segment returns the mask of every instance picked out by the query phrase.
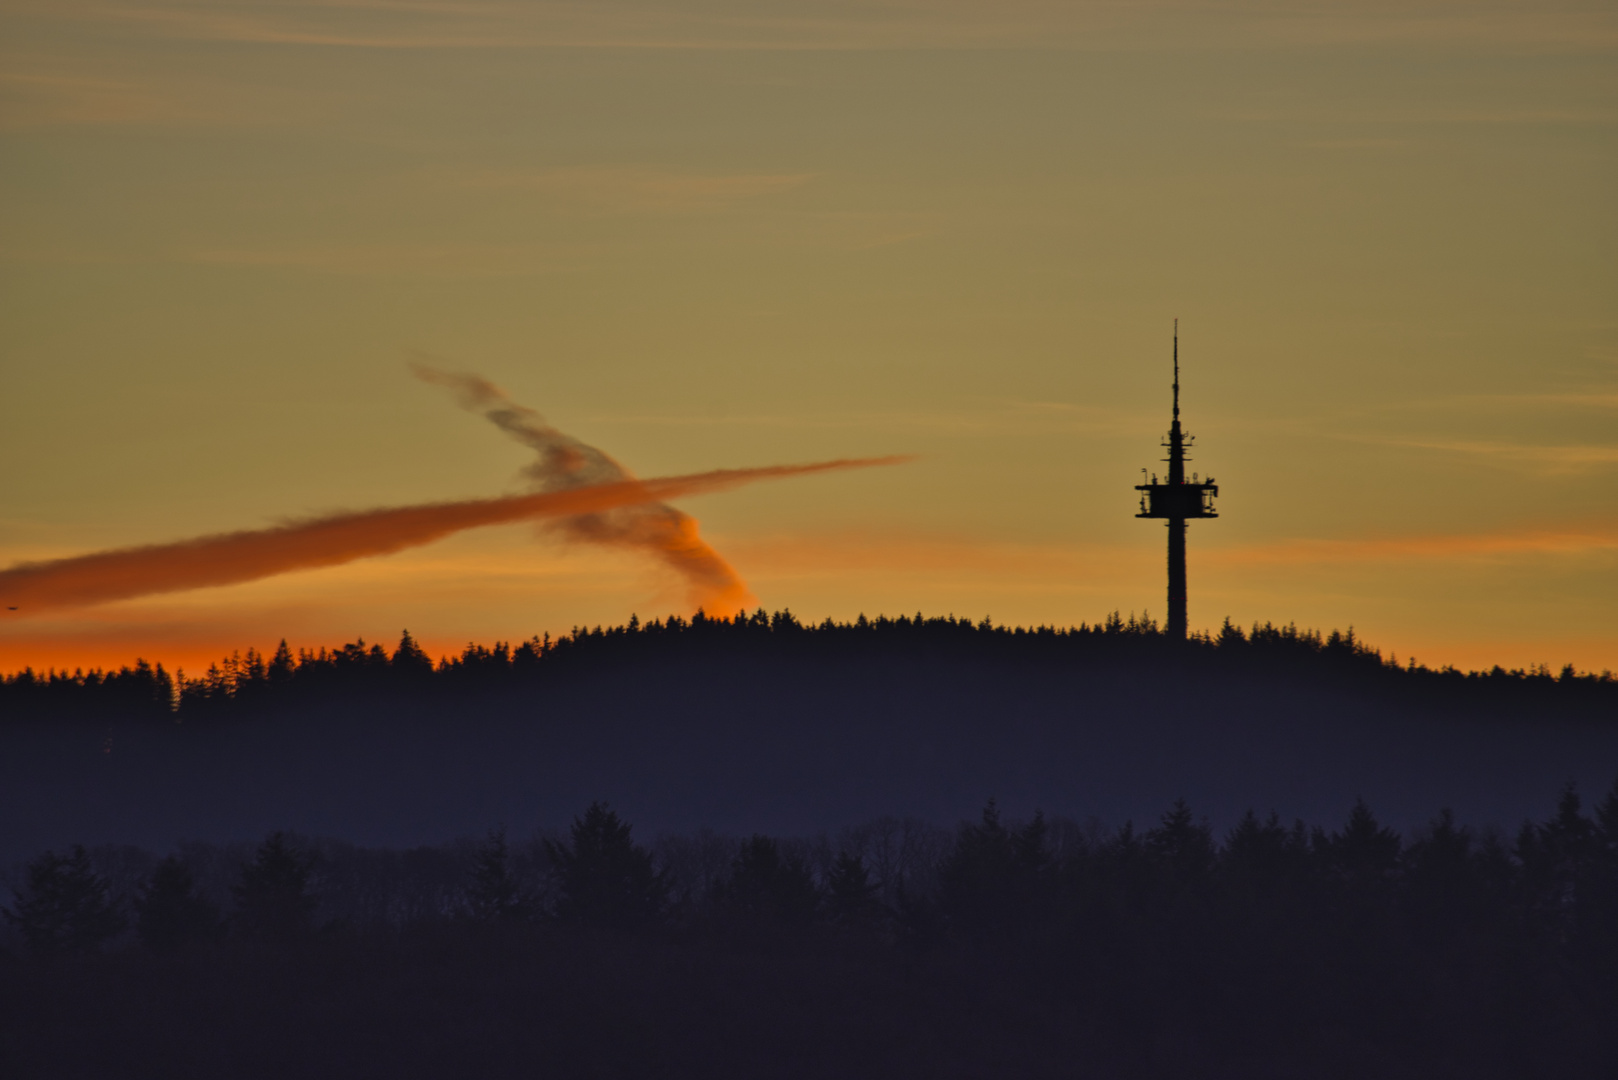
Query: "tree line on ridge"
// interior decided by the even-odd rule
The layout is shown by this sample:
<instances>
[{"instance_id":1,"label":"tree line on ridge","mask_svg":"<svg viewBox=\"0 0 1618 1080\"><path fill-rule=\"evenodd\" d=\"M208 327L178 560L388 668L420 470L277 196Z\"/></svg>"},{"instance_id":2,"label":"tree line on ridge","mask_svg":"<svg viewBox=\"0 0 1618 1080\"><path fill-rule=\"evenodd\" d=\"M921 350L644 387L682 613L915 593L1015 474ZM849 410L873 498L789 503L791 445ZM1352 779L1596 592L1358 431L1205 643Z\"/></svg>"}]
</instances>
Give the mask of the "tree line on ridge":
<instances>
[{"instance_id":1,"label":"tree line on ridge","mask_svg":"<svg viewBox=\"0 0 1618 1080\"><path fill-rule=\"evenodd\" d=\"M1099 624L1073 627L1007 627L963 618L904 616L804 625L787 610L769 614L761 610L729 619L697 615L574 630L553 640L548 633L520 643L468 644L460 654L433 660L406 630L393 650L361 640L340 647L292 650L284 640L268 657L254 649L231 654L195 678L142 660L114 671L18 671L0 677L0 720L33 717L189 721L250 714L266 707L358 694L411 693L474 694L542 683L544 679L616 663L713 657L848 657L866 655L927 655L979 661L1070 664L1167 661L1193 668L1293 674L1431 698L1548 702L1609 710L1618 707L1618 678L1613 672L1581 673L1568 664L1554 674L1548 666L1468 672L1387 657L1349 631L1326 633L1264 623L1245 631L1226 620L1218 633L1197 633L1184 643L1171 641L1150 617L1114 613Z\"/></svg>"}]
</instances>

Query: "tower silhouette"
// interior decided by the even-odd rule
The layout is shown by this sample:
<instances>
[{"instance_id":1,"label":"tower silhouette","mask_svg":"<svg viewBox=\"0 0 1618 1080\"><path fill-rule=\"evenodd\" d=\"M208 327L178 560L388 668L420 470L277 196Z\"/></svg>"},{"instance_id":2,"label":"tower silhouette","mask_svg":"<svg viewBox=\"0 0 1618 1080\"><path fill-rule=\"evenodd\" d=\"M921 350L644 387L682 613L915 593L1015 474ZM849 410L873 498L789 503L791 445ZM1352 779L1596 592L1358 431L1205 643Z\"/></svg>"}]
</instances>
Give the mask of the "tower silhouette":
<instances>
[{"instance_id":1,"label":"tower silhouette","mask_svg":"<svg viewBox=\"0 0 1618 1080\"><path fill-rule=\"evenodd\" d=\"M1186 528L1188 519L1218 517L1212 504L1219 490L1211 477L1200 481L1194 473L1188 483L1185 473L1186 451L1195 438L1183 432L1180 420L1177 318L1175 319L1173 354L1174 369L1172 422L1167 441L1162 444L1169 449L1167 483L1159 483L1156 474L1151 475L1150 482L1135 486L1141 493L1139 518L1167 518L1168 536L1168 612L1166 632L1172 640L1184 640L1187 634Z\"/></svg>"}]
</instances>

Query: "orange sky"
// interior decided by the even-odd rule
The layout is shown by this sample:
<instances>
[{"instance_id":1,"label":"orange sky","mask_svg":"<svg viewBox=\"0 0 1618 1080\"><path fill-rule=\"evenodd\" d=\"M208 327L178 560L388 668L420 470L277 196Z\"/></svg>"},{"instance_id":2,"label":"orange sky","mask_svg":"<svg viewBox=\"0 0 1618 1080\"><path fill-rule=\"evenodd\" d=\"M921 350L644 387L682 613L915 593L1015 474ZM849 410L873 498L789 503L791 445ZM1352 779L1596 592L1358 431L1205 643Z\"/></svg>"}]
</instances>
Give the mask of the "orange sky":
<instances>
[{"instance_id":1,"label":"orange sky","mask_svg":"<svg viewBox=\"0 0 1618 1080\"><path fill-rule=\"evenodd\" d=\"M271 3L265 0L0 0L0 569L371 508L505 498L530 492L532 453L408 375L411 364L482 374L553 425L642 475L909 453L914 463L670 500L760 603L817 618L905 611L1067 624L1164 606L1162 526L1132 517L1140 467L1156 468L1167 418L1170 322L1180 317L1186 426L1199 437L1192 467L1219 478L1221 518L1191 528L1191 626L1260 620L1355 629L1375 644L1431 663L1617 667L1618 548L1618 15L1608 3L1240 2L775 3ZM690 609L694 596L670 560L507 524L340 566L65 611L0 611L0 670L160 659L192 669L231 649L396 638L404 626L437 649Z\"/></svg>"}]
</instances>

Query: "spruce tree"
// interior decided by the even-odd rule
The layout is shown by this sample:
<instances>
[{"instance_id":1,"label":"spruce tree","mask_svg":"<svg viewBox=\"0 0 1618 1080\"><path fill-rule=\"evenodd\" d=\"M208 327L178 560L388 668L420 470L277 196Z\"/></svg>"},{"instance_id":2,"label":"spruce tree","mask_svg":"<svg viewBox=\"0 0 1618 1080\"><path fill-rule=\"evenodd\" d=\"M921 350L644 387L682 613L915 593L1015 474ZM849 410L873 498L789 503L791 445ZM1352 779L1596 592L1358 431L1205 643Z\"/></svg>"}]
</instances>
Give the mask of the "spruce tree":
<instances>
[{"instance_id":1,"label":"spruce tree","mask_svg":"<svg viewBox=\"0 0 1618 1080\"><path fill-rule=\"evenodd\" d=\"M240 881L233 891L236 901L235 926L246 936L280 940L296 938L313 930L317 899L308 891L314 859L295 848L286 833L278 831L271 834L256 852L254 861L243 868Z\"/></svg>"},{"instance_id":2,"label":"spruce tree","mask_svg":"<svg viewBox=\"0 0 1618 1080\"><path fill-rule=\"evenodd\" d=\"M487 841L480 849L466 893L467 912L476 922L525 921L534 914L534 901L521 886L511 869L509 850L506 840L505 827L501 827L489 833Z\"/></svg>"},{"instance_id":3,"label":"spruce tree","mask_svg":"<svg viewBox=\"0 0 1618 1080\"><path fill-rule=\"evenodd\" d=\"M406 629L402 634L400 642L390 661L392 668L401 673L419 677L433 674L433 661Z\"/></svg>"},{"instance_id":4,"label":"spruce tree","mask_svg":"<svg viewBox=\"0 0 1618 1080\"><path fill-rule=\"evenodd\" d=\"M1204 823L1198 823L1184 799L1179 799L1163 817L1159 826L1148 831L1143 838L1146 850L1168 874L1172 879L1185 884L1205 877L1213 868L1215 849L1211 829Z\"/></svg>"},{"instance_id":5,"label":"spruce tree","mask_svg":"<svg viewBox=\"0 0 1618 1080\"><path fill-rule=\"evenodd\" d=\"M881 914L882 906L876 897L881 885L870 880L869 870L860 856L846 851L841 853L833 865L827 880L827 908L833 920L850 925L872 920Z\"/></svg>"},{"instance_id":6,"label":"spruce tree","mask_svg":"<svg viewBox=\"0 0 1618 1080\"><path fill-rule=\"evenodd\" d=\"M74 845L65 857L48 851L26 865L24 885L18 892L14 907L0 910L8 921L18 928L30 950L40 955L57 955L91 951L122 931L127 924L111 899L107 883L94 873L83 845Z\"/></svg>"},{"instance_id":7,"label":"spruce tree","mask_svg":"<svg viewBox=\"0 0 1618 1080\"><path fill-rule=\"evenodd\" d=\"M776 841L768 837L754 834L743 846L734 863L732 875L726 889L726 897L733 909L753 915L788 922L804 922L815 916L819 899L812 876L801 860L791 855L783 855Z\"/></svg>"},{"instance_id":8,"label":"spruce tree","mask_svg":"<svg viewBox=\"0 0 1618 1080\"><path fill-rule=\"evenodd\" d=\"M192 874L176 856L170 856L158 863L144 885L136 904L137 932L143 943L155 951L166 952L176 951L194 940L212 935L219 927L220 915L217 907L197 892Z\"/></svg>"},{"instance_id":9,"label":"spruce tree","mask_svg":"<svg viewBox=\"0 0 1618 1080\"><path fill-rule=\"evenodd\" d=\"M296 669L296 662L284 637L279 643L267 667L266 676L269 681L274 684L284 684L292 679Z\"/></svg>"},{"instance_id":10,"label":"spruce tree","mask_svg":"<svg viewBox=\"0 0 1618 1080\"><path fill-rule=\"evenodd\" d=\"M952 850L940 866L940 910L952 927L967 934L998 933L1023 923L1046 897L1052 876L1046 842L1048 828L1040 812L1025 826L1013 831L1002 822L996 801L990 798L977 824L961 824Z\"/></svg>"},{"instance_id":11,"label":"spruce tree","mask_svg":"<svg viewBox=\"0 0 1618 1080\"><path fill-rule=\"evenodd\" d=\"M1390 883L1398 871L1403 845L1402 838L1395 830L1380 825L1363 800L1357 800L1348 821L1342 830L1329 836L1317 835L1316 846L1325 857L1329 866L1346 882L1360 889L1377 889Z\"/></svg>"},{"instance_id":12,"label":"spruce tree","mask_svg":"<svg viewBox=\"0 0 1618 1080\"><path fill-rule=\"evenodd\" d=\"M555 915L561 921L625 928L643 925L658 918L666 902L668 888L665 876L654 869L651 854L631 840L631 828L603 803L596 802L573 824L569 845L547 841L545 847L555 867L558 891Z\"/></svg>"}]
</instances>

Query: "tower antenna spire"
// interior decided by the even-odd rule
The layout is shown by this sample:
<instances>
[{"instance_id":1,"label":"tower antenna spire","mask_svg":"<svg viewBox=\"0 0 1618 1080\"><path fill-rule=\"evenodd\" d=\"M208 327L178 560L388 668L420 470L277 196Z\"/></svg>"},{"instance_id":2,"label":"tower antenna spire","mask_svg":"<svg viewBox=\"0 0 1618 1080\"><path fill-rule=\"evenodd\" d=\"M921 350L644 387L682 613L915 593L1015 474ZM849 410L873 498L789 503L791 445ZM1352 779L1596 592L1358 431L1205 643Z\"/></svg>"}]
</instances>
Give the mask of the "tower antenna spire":
<instances>
[{"instance_id":1,"label":"tower antenna spire","mask_svg":"<svg viewBox=\"0 0 1618 1080\"><path fill-rule=\"evenodd\" d=\"M1178 422L1179 416L1179 375L1177 343L1178 339L1177 328L1178 321L1176 317L1174 321L1173 344L1173 364L1174 370L1173 393L1173 419Z\"/></svg>"}]
</instances>

